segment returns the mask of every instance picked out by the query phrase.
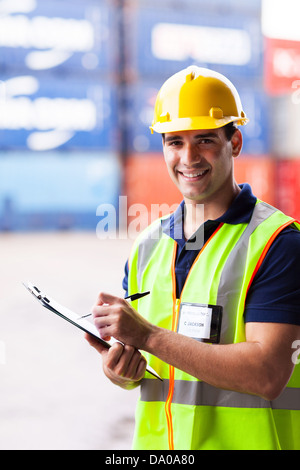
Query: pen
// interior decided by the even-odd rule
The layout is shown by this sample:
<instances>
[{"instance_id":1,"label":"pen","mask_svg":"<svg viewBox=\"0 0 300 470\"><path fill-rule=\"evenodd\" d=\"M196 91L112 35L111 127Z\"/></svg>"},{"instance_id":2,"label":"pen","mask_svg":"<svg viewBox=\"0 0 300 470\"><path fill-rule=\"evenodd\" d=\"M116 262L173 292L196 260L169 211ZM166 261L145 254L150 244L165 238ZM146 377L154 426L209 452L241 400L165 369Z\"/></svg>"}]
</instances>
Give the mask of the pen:
<instances>
[{"instance_id":1,"label":"pen","mask_svg":"<svg viewBox=\"0 0 300 470\"><path fill-rule=\"evenodd\" d=\"M127 300L136 300L141 298L145 296L150 294L150 291L145 291L147 292L133 294L126 297L124 298ZM163 379L155 372L156 371L149 366L146 369L146 371L161 381L163 381ZM93 314L88 314L76 319L79 320L85 318L92 315Z\"/></svg>"},{"instance_id":2,"label":"pen","mask_svg":"<svg viewBox=\"0 0 300 470\"><path fill-rule=\"evenodd\" d=\"M151 293L149 292L151 291L145 291L147 292L139 293L138 293L125 297L125 299L128 299L132 301L135 300L139 299Z\"/></svg>"},{"instance_id":3,"label":"pen","mask_svg":"<svg viewBox=\"0 0 300 470\"><path fill-rule=\"evenodd\" d=\"M137 300L151 293L149 292L151 291L145 291L147 292L133 294L126 297L125 296L126 301L127 299L133 301L133 300ZM89 314L82 316L77 319L78 320L91 316L93 314Z\"/></svg>"}]
</instances>

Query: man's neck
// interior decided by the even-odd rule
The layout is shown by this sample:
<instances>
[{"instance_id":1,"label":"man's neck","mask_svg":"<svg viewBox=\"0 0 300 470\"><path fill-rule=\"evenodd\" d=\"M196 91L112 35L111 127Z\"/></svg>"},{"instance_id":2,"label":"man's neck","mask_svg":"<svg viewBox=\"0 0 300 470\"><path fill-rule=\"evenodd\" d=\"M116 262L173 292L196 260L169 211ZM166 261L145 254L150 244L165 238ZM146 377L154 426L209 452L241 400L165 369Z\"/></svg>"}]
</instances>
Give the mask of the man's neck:
<instances>
[{"instance_id":1,"label":"man's neck","mask_svg":"<svg viewBox=\"0 0 300 470\"><path fill-rule=\"evenodd\" d=\"M232 192L226 197L222 196L219 200L209 201L205 201L201 203L197 202L198 201L185 200L185 209L184 230L184 234L186 239L190 239L191 237L197 230L202 224L208 220L215 220L222 216L229 208L234 200L237 196L241 190L239 186L235 185Z\"/></svg>"}]
</instances>

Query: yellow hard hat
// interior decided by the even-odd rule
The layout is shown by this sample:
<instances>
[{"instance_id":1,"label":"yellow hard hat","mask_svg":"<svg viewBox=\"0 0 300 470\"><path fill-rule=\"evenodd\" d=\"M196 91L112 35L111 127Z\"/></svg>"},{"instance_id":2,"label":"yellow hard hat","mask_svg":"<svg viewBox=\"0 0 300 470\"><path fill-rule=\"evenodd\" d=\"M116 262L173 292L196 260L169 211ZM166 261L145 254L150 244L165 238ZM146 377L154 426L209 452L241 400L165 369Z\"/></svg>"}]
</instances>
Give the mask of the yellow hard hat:
<instances>
[{"instance_id":1,"label":"yellow hard hat","mask_svg":"<svg viewBox=\"0 0 300 470\"><path fill-rule=\"evenodd\" d=\"M162 86L157 96L154 112L154 119L150 128L152 133L155 132L161 133L190 130L219 128L231 122L235 122L238 125L245 125L249 121L245 113L242 109L241 101L238 93L235 87L226 77L221 74L208 69L195 66L191 66L170 77Z\"/></svg>"}]
</instances>

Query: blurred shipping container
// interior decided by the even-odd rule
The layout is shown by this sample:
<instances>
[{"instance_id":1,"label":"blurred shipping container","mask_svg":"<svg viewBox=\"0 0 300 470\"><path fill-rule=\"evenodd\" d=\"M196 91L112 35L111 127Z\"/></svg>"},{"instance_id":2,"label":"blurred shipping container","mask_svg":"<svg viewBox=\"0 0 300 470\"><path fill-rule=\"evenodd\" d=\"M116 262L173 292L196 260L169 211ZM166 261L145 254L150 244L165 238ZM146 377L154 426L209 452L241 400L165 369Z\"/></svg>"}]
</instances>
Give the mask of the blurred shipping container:
<instances>
[{"instance_id":1,"label":"blurred shipping container","mask_svg":"<svg viewBox=\"0 0 300 470\"><path fill-rule=\"evenodd\" d=\"M271 150L274 157L281 159L294 158L299 160L300 150L300 80L298 80L298 89L295 88L294 93L273 97L270 106L270 130L272 137L272 145Z\"/></svg>"},{"instance_id":2,"label":"blurred shipping container","mask_svg":"<svg viewBox=\"0 0 300 470\"><path fill-rule=\"evenodd\" d=\"M265 38L265 76L264 78L267 91L274 95L292 93L295 81L299 82L300 72L300 31L299 26L300 4L298 0L262 0L262 31Z\"/></svg>"},{"instance_id":3,"label":"blurred shipping container","mask_svg":"<svg viewBox=\"0 0 300 470\"><path fill-rule=\"evenodd\" d=\"M298 0L262 0L262 31L265 36L269 38L291 40L296 40L300 41L299 19L300 5Z\"/></svg>"},{"instance_id":4,"label":"blurred shipping container","mask_svg":"<svg viewBox=\"0 0 300 470\"><path fill-rule=\"evenodd\" d=\"M117 208L121 181L121 169L118 154L110 153L69 153L26 153L1 153L0 164L0 230L24 230L33 229L37 230L52 229L96 229L96 209L101 204L110 204Z\"/></svg>"},{"instance_id":5,"label":"blurred shipping container","mask_svg":"<svg viewBox=\"0 0 300 470\"><path fill-rule=\"evenodd\" d=\"M79 0L37 0L5 1L0 2L0 71L16 73L31 73L35 71L52 71L59 73L91 74L95 72L105 74L113 72L118 58L118 42L116 38L118 31L116 24L118 20L110 1L102 0L87 0L83 2Z\"/></svg>"},{"instance_id":6,"label":"blurred shipping container","mask_svg":"<svg viewBox=\"0 0 300 470\"><path fill-rule=\"evenodd\" d=\"M88 229L95 229L97 223L96 210L99 204L111 204L117 207L122 175L119 153L121 146L118 125L118 77L116 73L119 66L119 25L120 17L114 3L107 0L63 0L33 0L11 1L1 0L0 6L0 230Z\"/></svg>"},{"instance_id":7,"label":"blurred shipping container","mask_svg":"<svg viewBox=\"0 0 300 470\"><path fill-rule=\"evenodd\" d=\"M223 0L164 0L163 2L160 0L152 0L151 5L155 8L164 9L162 8L171 9L187 9L196 11L205 8L205 11L218 15L225 13L240 13L250 15L260 16L261 10L261 0L251 0L251 3L247 0L226 0L226 2ZM149 0L124 0L124 2L127 6L134 7L140 6L141 7L149 6Z\"/></svg>"},{"instance_id":8,"label":"blurred shipping container","mask_svg":"<svg viewBox=\"0 0 300 470\"><path fill-rule=\"evenodd\" d=\"M243 153L256 156L268 154L270 150L270 140L269 107L269 99L263 91L262 89L241 86L237 83L234 84L236 86L240 95L243 107L250 121L246 126L240 127L243 137Z\"/></svg>"},{"instance_id":9,"label":"blurred shipping container","mask_svg":"<svg viewBox=\"0 0 300 470\"><path fill-rule=\"evenodd\" d=\"M127 137L128 139L127 146L129 153L139 153L141 158L143 158L143 152L148 153L158 152L162 150L162 139L160 134L156 133L151 134L149 127L151 125L153 118L153 112L157 94L164 81L155 79L150 81L140 80L126 87L126 94L127 104L126 108L127 120Z\"/></svg>"},{"instance_id":10,"label":"blurred shipping container","mask_svg":"<svg viewBox=\"0 0 300 470\"><path fill-rule=\"evenodd\" d=\"M281 161L277 163L276 183L277 191L276 189L277 199L276 204L282 211L300 221L300 158L296 160L289 160Z\"/></svg>"},{"instance_id":11,"label":"blurred shipping container","mask_svg":"<svg viewBox=\"0 0 300 470\"><path fill-rule=\"evenodd\" d=\"M260 16L224 11L220 14L211 13L205 8L188 8L188 5L176 8L167 8L162 5L158 8L147 6L143 3L135 3L133 7L127 10L126 27L126 65L129 77L155 77L160 76L164 78L193 63L210 67L228 76L244 78L248 81L252 78L262 78L263 68L263 44L261 31ZM209 2L202 2L203 7Z\"/></svg>"},{"instance_id":12,"label":"blurred shipping container","mask_svg":"<svg viewBox=\"0 0 300 470\"><path fill-rule=\"evenodd\" d=\"M96 207L104 202L116 206L124 171L124 190L128 197L128 205L143 204L150 208L154 204L164 204L169 207L180 202L181 196L169 178L162 155L161 135L149 132L157 91L167 78L186 66L193 64L210 68L226 75L237 87L245 110L251 122L241 129L244 137L243 155L234 162L237 182L249 182L255 194L272 204L283 204L287 212L298 212L299 190L291 191L290 186L298 188L300 144L299 126L300 122L300 36L296 13L300 11L299 0L225 0L152 0L151 6L147 0L24 0L20 1L0 0L0 229L95 228L97 224ZM284 175L289 172L293 171L294 184ZM279 189L280 199L275 192L275 182Z\"/></svg>"},{"instance_id":13,"label":"blurred shipping container","mask_svg":"<svg viewBox=\"0 0 300 470\"><path fill-rule=\"evenodd\" d=\"M259 157L251 155L241 154L234 162L234 175L238 184L249 183L255 196L272 205L275 205L276 200L275 187L276 163L273 158L267 155L260 155Z\"/></svg>"},{"instance_id":14,"label":"blurred shipping container","mask_svg":"<svg viewBox=\"0 0 300 470\"><path fill-rule=\"evenodd\" d=\"M5 89L5 98L2 103L2 110L0 114L0 140L2 149L22 150L51 150L56 148L65 149L111 149L116 150L119 146L117 130L117 89L107 81L76 77L66 80L61 77L39 74L8 76L1 75L3 85Z\"/></svg>"},{"instance_id":15,"label":"blurred shipping container","mask_svg":"<svg viewBox=\"0 0 300 470\"><path fill-rule=\"evenodd\" d=\"M124 184L125 192L128 198L128 205L134 213L129 214L128 221L130 222L135 215L134 208L141 212L140 216L146 213L147 219L140 222L146 226L151 222L151 216L153 221L160 216L170 213L170 209L173 205L173 209L179 204L182 199L181 194L170 179L162 153L150 153L146 154L132 154L126 160ZM146 208L147 212L142 209Z\"/></svg>"},{"instance_id":16,"label":"blurred shipping container","mask_svg":"<svg viewBox=\"0 0 300 470\"><path fill-rule=\"evenodd\" d=\"M295 41L273 38L265 38L265 78L264 78L266 90L273 95L292 93L295 89L299 88L300 82L300 41Z\"/></svg>"}]
</instances>

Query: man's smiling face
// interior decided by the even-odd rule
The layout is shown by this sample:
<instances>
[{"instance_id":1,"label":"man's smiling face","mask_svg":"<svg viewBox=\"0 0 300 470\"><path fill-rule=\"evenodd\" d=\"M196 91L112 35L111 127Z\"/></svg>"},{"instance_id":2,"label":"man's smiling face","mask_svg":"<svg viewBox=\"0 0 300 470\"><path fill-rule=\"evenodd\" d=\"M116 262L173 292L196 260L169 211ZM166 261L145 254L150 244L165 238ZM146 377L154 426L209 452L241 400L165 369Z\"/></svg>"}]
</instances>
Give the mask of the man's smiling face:
<instances>
[{"instance_id":1,"label":"man's smiling face","mask_svg":"<svg viewBox=\"0 0 300 470\"><path fill-rule=\"evenodd\" d=\"M220 191L231 191L233 186L233 157L237 156L240 152L242 144L242 137L239 129L235 132L231 140L227 139L224 129L220 128L219 129L199 130L179 131L165 134L163 140L163 147L164 155L168 170L171 178L182 194L184 199L201 203L213 200L214 195L219 195Z\"/></svg>"}]
</instances>

